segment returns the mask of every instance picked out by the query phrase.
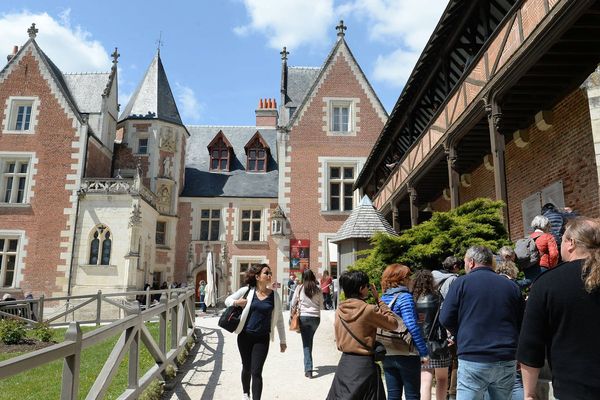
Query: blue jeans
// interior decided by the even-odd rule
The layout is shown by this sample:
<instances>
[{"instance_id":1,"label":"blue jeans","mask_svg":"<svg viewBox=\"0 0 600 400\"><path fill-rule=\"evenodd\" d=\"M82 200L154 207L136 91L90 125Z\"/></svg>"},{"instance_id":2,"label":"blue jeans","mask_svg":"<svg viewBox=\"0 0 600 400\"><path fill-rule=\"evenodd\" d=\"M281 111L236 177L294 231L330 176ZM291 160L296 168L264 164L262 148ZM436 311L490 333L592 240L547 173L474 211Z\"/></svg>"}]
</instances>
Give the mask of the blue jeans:
<instances>
[{"instance_id":1,"label":"blue jeans","mask_svg":"<svg viewBox=\"0 0 600 400\"><path fill-rule=\"evenodd\" d=\"M303 346L304 360L304 371L308 372L313 370L312 350L313 348L313 339L320 322L320 317L300 316L300 332Z\"/></svg>"},{"instance_id":2,"label":"blue jeans","mask_svg":"<svg viewBox=\"0 0 600 400\"><path fill-rule=\"evenodd\" d=\"M420 400L420 380L421 366L419 356L390 355L385 357L383 362L384 372L388 396L388 400L401 400L403 388L406 400Z\"/></svg>"},{"instance_id":3,"label":"blue jeans","mask_svg":"<svg viewBox=\"0 0 600 400\"><path fill-rule=\"evenodd\" d=\"M516 370L516 360L485 363L475 362L459 359L457 393L457 400L483 400L487 391L490 400L503 400L510 399L515 380Z\"/></svg>"},{"instance_id":4,"label":"blue jeans","mask_svg":"<svg viewBox=\"0 0 600 400\"><path fill-rule=\"evenodd\" d=\"M203 312L206 312L206 309L205 296L206 295L202 294L200 296L200 306Z\"/></svg>"}]
</instances>

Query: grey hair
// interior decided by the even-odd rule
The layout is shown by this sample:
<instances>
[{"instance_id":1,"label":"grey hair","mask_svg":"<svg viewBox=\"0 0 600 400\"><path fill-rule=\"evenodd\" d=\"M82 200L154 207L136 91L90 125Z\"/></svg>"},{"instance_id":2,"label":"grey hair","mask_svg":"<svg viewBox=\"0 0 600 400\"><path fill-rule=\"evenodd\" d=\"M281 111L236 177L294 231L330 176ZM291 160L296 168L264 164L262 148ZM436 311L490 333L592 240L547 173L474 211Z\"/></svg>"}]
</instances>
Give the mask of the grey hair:
<instances>
[{"instance_id":1,"label":"grey hair","mask_svg":"<svg viewBox=\"0 0 600 400\"><path fill-rule=\"evenodd\" d=\"M466 259L470 259L474 261L476 265L480 265L491 266L492 264L494 255L490 249L484 246L472 246L467 249L465 256Z\"/></svg>"},{"instance_id":2,"label":"grey hair","mask_svg":"<svg viewBox=\"0 0 600 400\"><path fill-rule=\"evenodd\" d=\"M503 246L499 251L498 253L500 257L504 260L514 261L515 257L516 257L514 249L510 246Z\"/></svg>"},{"instance_id":3,"label":"grey hair","mask_svg":"<svg viewBox=\"0 0 600 400\"><path fill-rule=\"evenodd\" d=\"M548 218L542 215L539 215L535 216L531 223L531 228L535 230L535 229L539 229L545 232L549 227L550 225Z\"/></svg>"}]
</instances>

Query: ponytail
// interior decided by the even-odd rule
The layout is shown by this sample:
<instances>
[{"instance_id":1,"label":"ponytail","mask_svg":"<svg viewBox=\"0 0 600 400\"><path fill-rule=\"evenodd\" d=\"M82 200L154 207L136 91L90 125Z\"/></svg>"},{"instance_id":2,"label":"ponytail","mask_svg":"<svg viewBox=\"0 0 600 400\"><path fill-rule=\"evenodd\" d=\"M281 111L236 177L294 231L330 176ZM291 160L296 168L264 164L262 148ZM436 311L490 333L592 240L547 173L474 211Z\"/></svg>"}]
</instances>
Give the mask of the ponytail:
<instances>
[{"instance_id":1,"label":"ponytail","mask_svg":"<svg viewBox=\"0 0 600 400\"><path fill-rule=\"evenodd\" d=\"M584 283L585 289L589 294L600 288L600 221L594 219L583 217L577 217L568 221L563 240L573 240L575 243L575 247L579 247L588 255L584 260L582 270L582 279Z\"/></svg>"}]
</instances>

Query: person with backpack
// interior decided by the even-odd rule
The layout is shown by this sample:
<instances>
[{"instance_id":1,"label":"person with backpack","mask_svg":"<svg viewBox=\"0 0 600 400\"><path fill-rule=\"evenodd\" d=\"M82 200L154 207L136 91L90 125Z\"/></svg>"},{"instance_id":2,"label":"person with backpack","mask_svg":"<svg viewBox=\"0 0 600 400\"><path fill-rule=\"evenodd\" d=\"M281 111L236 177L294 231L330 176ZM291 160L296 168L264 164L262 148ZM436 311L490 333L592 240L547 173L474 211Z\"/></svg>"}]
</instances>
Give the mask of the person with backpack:
<instances>
[{"instance_id":1,"label":"person with backpack","mask_svg":"<svg viewBox=\"0 0 600 400\"><path fill-rule=\"evenodd\" d=\"M549 219L542 215L538 215L532 220L531 225L533 231L526 239L520 239L516 242L515 251L518 265L523 271L526 278L532 281L541 273L556 266L558 262L558 249L555 238L550 232L550 224Z\"/></svg>"},{"instance_id":2,"label":"person with backpack","mask_svg":"<svg viewBox=\"0 0 600 400\"><path fill-rule=\"evenodd\" d=\"M551 233L555 239L558 248L560 248L560 245L563 233L564 232L565 218L562 212L552 203L546 203L541 210L541 214L549 220L550 227L549 228L549 233Z\"/></svg>"},{"instance_id":3,"label":"person with backpack","mask_svg":"<svg viewBox=\"0 0 600 400\"><path fill-rule=\"evenodd\" d=\"M388 396L388 400L402 400L402 391L406 400L420 400L421 364L428 362L428 353L425 341L418 325L414 302L412 296L407 287L410 279L410 270L407 266L399 264L391 264L384 270L381 281L383 294L381 299L403 322L411 336L412 344L408 349L396 349L391 346L386 345L387 352L383 364L385 378Z\"/></svg>"}]
</instances>

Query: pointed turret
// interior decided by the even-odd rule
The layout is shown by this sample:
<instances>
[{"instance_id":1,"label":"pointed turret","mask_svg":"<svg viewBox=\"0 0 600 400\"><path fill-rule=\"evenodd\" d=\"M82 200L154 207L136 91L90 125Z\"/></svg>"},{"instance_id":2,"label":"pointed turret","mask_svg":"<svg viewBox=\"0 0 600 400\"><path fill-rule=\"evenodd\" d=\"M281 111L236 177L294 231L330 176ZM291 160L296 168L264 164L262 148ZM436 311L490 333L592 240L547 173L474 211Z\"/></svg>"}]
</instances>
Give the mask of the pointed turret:
<instances>
[{"instance_id":1,"label":"pointed turret","mask_svg":"<svg viewBox=\"0 0 600 400\"><path fill-rule=\"evenodd\" d=\"M160 52L157 52L146 72L144 77L130 99L119 119L119 122L132 118L149 119L157 119L181 125L183 124L170 86L160 57Z\"/></svg>"}]
</instances>

